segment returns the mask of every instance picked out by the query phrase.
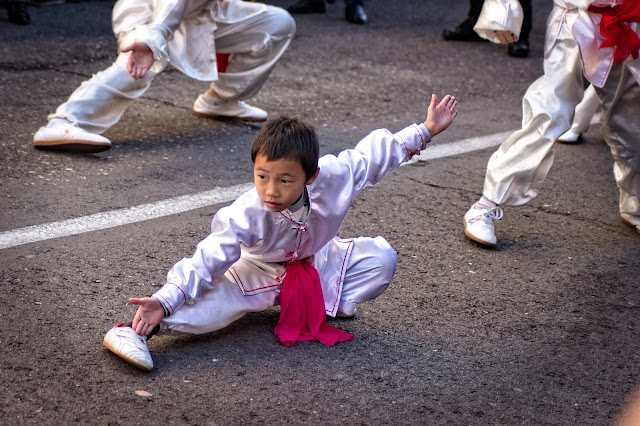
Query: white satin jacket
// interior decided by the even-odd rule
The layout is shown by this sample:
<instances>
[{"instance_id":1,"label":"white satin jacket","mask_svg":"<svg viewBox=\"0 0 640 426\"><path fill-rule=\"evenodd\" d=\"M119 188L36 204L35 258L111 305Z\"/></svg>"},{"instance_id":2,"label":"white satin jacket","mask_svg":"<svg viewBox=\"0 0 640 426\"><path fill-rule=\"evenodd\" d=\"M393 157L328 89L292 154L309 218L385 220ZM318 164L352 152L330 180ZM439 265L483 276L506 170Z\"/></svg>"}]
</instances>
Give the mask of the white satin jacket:
<instances>
[{"instance_id":1,"label":"white satin jacket","mask_svg":"<svg viewBox=\"0 0 640 426\"><path fill-rule=\"evenodd\" d=\"M210 81L217 79L216 53L214 33L216 22L231 24L258 14L266 9L265 4L231 0L118 0L114 6L112 14L112 28L118 40L119 50L136 42L145 42L154 54L156 62L151 68L151 72L159 72L169 63L188 76L197 80Z\"/></svg>"},{"instance_id":2,"label":"white satin jacket","mask_svg":"<svg viewBox=\"0 0 640 426\"><path fill-rule=\"evenodd\" d=\"M548 18L545 45L545 56L555 43L557 35L562 25L568 25L579 47L585 76L591 83L598 87L603 86L614 63L613 58L613 48L598 48L604 39L600 33L599 27L601 15L587 11L591 5L604 7L622 4L624 0L554 0L555 7ZM474 28L479 35L495 43L500 43L494 31L506 30L516 34L520 33L523 16L522 9L518 0L485 0L481 14ZM640 83L640 58L635 61L630 55L624 62L633 74L636 80ZM631 29L638 32L639 28L638 23L627 23Z\"/></svg>"},{"instance_id":3,"label":"white satin jacket","mask_svg":"<svg viewBox=\"0 0 640 426\"><path fill-rule=\"evenodd\" d=\"M270 212L260 200L255 188L242 195L232 204L219 210L212 220L211 234L198 244L192 257L182 259L169 271L166 284L153 295L172 313L184 303L194 303L200 299L202 290L213 287L225 274L239 285L245 296L276 289L282 284L287 262L311 257L321 279L327 314L335 315L342 289L346 263L354 240L336 238L352 199L367 186L375 184L423 149L431 139L425 124L414 124L394 134L385 129L373 131L353 148L343 151L338 156L326 155L319 159L320 174L307 189L309 197L309 210L305 218L298 222L288 210L278 213Z\"/></svg>"}]
</instances>

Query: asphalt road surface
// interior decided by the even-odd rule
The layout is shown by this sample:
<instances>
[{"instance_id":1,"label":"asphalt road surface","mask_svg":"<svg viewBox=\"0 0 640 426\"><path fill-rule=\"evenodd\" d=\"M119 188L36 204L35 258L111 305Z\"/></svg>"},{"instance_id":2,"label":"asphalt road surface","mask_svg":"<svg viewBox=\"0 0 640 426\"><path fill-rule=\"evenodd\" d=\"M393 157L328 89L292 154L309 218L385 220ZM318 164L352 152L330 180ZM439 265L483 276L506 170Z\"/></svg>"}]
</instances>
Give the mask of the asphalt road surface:
<instances>
[{"instance_id":1,"label":"asphalt road surface","mask_svg":"<svg viewBox=\"0 0 640 426\"><path fill-rule=\"evenodd\" d=\"M302 342L288 349L277 344L273 333L279 309L248 315L220 332L199 336L153 338L149 344L157 368L146 374L106 352L101 343L106 330L134 315L127 297L149 295L164 282L167 270L207 235L210 218L228 200L117 226L54 237L72 218L86 224L99 213L109 218L123 209L196 196L251 182L250 144L261 125L199 119L190 112L194 100L207 86L170 69L156 79L151 90L107 133L115 148L102 154L78 155L33 150L32 135L79 83L110 64L116 56L116 43L110 28L111 0L31 7L32 25L12 26L0 9L0 189L0 240L35 227L44 231L42 238L0 248L0 424L138 424L241 425L247 424L392 425L543 425L612 425L639 385L640 357L640 235L620 222L611 158L595 124L580 144L557 146L555 163L539 197L525 206L507 209L497 227L498 249L486 250L464 237L461 217L480 194L486 163L494 148L460 152L410 164L357 197L340 235L384 235L398 252L398 269L388 292L361 307L354 319L329 322L355 335L355 340L332 347ZM498 141L520 125L522 94L542 70L544 26L551 2L535 0L531 57L523 59L510 58L504 46L443 41L441 31L456 24L466 15L467 1L368 1L369 25L346 24L341 1L329 6L327 15L297 16L298 34L262 91L250 102L275 114L297 115L317 125L324 154L351 147L372 129L383 127L394 131L423 120L430 94L455 94L459 100L460 115L450 129L435 138L433 148L453 149L483 136Z\"/></svg>"}]
</instances>

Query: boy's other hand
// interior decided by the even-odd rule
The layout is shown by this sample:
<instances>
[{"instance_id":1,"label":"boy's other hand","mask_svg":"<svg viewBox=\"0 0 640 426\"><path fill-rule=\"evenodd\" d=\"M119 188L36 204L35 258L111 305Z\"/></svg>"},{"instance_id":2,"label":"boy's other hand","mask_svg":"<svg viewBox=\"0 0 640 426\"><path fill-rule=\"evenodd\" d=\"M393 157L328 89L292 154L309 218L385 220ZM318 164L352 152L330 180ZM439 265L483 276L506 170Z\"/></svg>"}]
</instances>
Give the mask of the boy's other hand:
<instances>
[{"instance_id":1,"label":"boy's other hand","mask_svg":"<svg viewBox=\"0 0 640 426\"><path fill-rule=\"evenodd\" d=\"M437 103L437 96L432 93L431 101L427 113L427 117L424 123L432 137L446 129L453 121L458 114L457 105L457 101L455 97L450 95L445 96L440 103Z\"/></svg>"},{"instance_id":2,"label":"boy's other hand","mask_svg":"<svg viewBox=\"0 0 640 426\"><path fill-rule=\"evenodd\" d=\"M146 43L137 42L125 48L121 49L122 53L132 52L127 63L127 70L135 80L143 78L154 63L154 58L153 53Z\"/></svg>"},{"instance_id":3,"label":"boy's other hand","mask_svg":"<svg viewBox=\"0 0 640 426\"><path fill-rule=\"evenodd\" d=\"M132 327L138 335L147 336L153 329L161 321L164 316L164 309L158 300L152 297L147 297L143 298L130 298L129 303L139 306L133 321Z\"/></svg>"}]
</instances>

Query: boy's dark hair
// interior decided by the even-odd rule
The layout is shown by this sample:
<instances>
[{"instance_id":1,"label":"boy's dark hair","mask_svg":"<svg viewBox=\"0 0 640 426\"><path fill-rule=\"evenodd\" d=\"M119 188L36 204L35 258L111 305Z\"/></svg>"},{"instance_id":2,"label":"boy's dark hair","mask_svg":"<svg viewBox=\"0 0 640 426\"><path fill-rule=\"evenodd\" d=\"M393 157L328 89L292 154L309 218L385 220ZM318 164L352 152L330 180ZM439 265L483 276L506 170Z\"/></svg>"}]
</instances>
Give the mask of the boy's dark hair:
<instances>
[{"instance_id":1,"label":"boy's dark hair","mask_svg":"<svg viewBox=\"0 0 640 426\"><path fill-rule=\"evenodd\" d=\"M254 163L257 155L265 155L268 162L285 158L299 161L308 179L315 174L318 166L319 150L319 141L314 126L297 118L281 116L265 123L253 142L251 153L251 158Z\"/></svg>"}]
</instances>

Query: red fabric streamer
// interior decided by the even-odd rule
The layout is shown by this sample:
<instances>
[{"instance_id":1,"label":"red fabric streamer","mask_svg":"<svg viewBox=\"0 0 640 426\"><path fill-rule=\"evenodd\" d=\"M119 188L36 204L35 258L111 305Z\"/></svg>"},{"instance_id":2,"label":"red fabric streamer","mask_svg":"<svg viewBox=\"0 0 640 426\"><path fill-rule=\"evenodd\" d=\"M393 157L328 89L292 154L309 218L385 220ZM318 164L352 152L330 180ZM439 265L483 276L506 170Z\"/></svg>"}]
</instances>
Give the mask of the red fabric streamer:
<instances>
[{"instance_id":1,"label":"red fabric streamer","mask_svg":"<svg viewBox=\"0 0 640 426\"><path fill-rule=\"evenodd\" d=\"M602 14L600 25L600 33L606 39L600 46L600 48L611 47L615 49L613 57L615 62L619 64L625 60L630 54L634 59L638 59L640 47L640 37L624 22L640 22L640 0L625 0L623 4L615 7L599 7L591 6L588 10L594 13Z\"/></svg>"},{"instance_id":2,"label":"red fabric streamer","mask_svg":"<svg viewBox=\"0 0 640 426\"><path fill-rule=\"evenodd\" d=\"M327 324L324 302L320 280L317 270L309 263L301 261L295 261L287 264L287 268L280 294L281 311L279 321L274 331L277 336L279 343L287 347L291 346L297 341L317 341L328 346L333 346L337 343L353 340L354 336Z\"/></svg>"},{"instance_id":3,"label":"red fabric streamer","mask_svg":"<svg viewBox=\"0 0 640 426\"><path fill-rule=\"evenodd\" d=\"M225 72L228 66L230 58L230 54L221 53L217 53L216 56L217 68L218 72L223 73Z\"/></svg>"}]
</instances>

